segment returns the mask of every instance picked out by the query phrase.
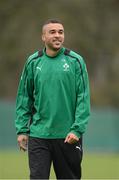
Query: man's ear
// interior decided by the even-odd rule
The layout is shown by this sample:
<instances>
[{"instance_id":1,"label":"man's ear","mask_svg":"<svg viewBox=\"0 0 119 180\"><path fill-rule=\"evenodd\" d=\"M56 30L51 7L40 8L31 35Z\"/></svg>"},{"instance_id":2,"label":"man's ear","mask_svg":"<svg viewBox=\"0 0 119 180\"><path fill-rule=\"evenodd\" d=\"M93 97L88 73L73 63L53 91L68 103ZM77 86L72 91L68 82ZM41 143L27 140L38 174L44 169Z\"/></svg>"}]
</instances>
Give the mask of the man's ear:
<instances>
[{"instance_id":1,"label":"man's ear","mask_svg":"<svg viewBox=\"0 0 119 180\"><path fill-rule=\"evenodd\" d=\"M42 41L44 42L45 41L45 37L43 33L42 35Z\"/></svg>"}]
</instances>

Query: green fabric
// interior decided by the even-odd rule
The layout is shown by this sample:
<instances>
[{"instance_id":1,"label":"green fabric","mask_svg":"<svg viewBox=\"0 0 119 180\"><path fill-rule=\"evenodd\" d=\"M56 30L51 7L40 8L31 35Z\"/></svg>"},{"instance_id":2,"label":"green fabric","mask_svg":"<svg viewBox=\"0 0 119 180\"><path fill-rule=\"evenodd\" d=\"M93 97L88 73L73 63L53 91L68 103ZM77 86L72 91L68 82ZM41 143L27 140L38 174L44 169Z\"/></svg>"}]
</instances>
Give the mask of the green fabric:
<instances>
[{"instance_id":1,"label":"green fabric","mask_svg":"<svg viewBox=\"0 0 119 180\"><path fill-rule=\"evenodd\" d=\"M82 57L71 50L69 55L64 55L65 48L63 47L58 54L54 57L50 57L46 55L45 50L43 50L43 55L40 57L37 52L30 56L25 64L23 72L20 80L17 97L16 104L16 126L17 134L22 134L26 133L33 137L48 138L65 138L68 133L72 132L79 137L85 132L86 127L88 119L90 112L90 102L89 87L88 76L85 63Z\"/></svg>"}]
</instances>

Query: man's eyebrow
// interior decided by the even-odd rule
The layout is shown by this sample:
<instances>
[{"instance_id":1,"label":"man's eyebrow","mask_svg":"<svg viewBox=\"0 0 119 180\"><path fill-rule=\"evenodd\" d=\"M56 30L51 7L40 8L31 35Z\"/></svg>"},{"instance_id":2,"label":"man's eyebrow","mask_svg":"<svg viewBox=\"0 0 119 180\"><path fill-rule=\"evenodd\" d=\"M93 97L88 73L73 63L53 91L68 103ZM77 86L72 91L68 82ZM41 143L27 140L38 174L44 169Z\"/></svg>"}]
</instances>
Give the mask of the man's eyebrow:
<instances>
[{"instance_id":1,"label":"man's eyebrow","mask_svg":"<svg viewBox=\"0 0 119 180\"><path fill-rule=\"evenodd\" d=\"M55 31L55 29L51 29L48 31Z\"/></svg>"},{"instance_id":2,"label":"man's eyebrow","mask_svg":"<svg viewBox=\"0 0 119 180\"><path fill-rule=\"evenodd\" d=\"M60 29L58 30L64 32L64 29Z\"/></svg>"},{"instance_id":3,"label":"man's eyebrow","mask_svg":"<svg viewBox=\"0 0 119 180\"><path fill-rule=\"evenodd\" d=\"M54 31L56 31L56 29L50 29L49 32ZM64 32L64 30L62 29L58 29L58 31L60 31Z\"/></svg>"}]
</instances>

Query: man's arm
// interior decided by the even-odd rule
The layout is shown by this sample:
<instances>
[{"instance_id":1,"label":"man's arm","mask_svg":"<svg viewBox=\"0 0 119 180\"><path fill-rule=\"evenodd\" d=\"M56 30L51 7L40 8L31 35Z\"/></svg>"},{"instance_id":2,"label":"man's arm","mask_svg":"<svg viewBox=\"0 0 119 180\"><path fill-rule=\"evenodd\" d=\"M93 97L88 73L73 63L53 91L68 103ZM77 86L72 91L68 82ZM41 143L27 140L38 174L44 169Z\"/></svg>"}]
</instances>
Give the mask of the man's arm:
<instances>
[{"instance_id":1,"label":"man's arm","mask_svg":"<svg viewBox=\"0 0 119 180\"><path fill-rule=\"evenodd\" d=\"M75 121L72 126L70 130L70 132L67 137L69 140L69 142L74 141L74 142L78 140L83 133L85 132L86 126L88 122L88 118L90 113L90 99L89 86L89 82L88 75L85 63L84 62L82 58L81 61L77 61L76 66L76 91L77 95L76 106L75 117ZM72 133L75 136L73 137L72 138Z\"/></svg>"},{"instance_id":2,"label":"man's arm","mask_svg":"<svg viewBox=\"0 0 119 180\"><path fill-rule=\"evenodd\" d=\"M33 77L32 72L30 67L31 65L27 63L26 64L23 70L21 78L19 84L17 96L16 101L16 118L15 122L16 130L18 137L18 143L20 147L20 148L24 150L25 145L27 142L27 137L29 133L29 120L30 120L32 115L33 99Z\"/></svg>"}]
</instances>

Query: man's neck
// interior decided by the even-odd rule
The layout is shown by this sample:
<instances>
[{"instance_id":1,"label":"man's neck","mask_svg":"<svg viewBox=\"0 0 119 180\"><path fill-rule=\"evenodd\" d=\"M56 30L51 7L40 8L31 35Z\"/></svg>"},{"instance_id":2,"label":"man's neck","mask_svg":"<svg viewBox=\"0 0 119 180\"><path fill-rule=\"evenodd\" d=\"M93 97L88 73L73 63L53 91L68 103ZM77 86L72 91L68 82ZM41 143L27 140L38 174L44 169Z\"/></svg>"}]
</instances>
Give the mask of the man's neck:
<instances>
[{"instance_id":1,"label":"man's neck","mask_svg":"<svg viewBox=\"0 0 119 180\"><path fill-rule=\"evenodd\" d=\"M47 49L46 47L46 53L48 56L53 57L57 55L60 50L61 49L55 50Z\"/></svg>"}]
</instances>

